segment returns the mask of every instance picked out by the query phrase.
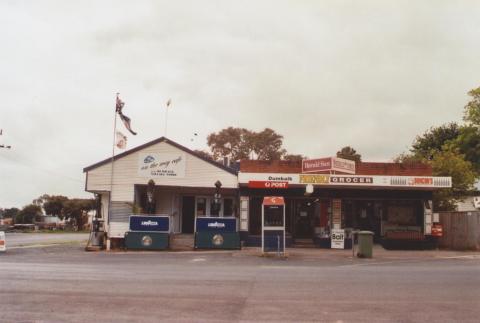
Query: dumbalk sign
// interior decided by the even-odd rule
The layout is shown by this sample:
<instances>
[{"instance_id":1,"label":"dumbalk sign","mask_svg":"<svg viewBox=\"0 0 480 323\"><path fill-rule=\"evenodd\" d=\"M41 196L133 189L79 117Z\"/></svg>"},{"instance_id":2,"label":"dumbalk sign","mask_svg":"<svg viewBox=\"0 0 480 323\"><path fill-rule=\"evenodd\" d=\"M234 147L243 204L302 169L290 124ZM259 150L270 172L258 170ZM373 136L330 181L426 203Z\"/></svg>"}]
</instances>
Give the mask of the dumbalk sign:
<instances>
[{"instance_id":1,"label":"dumbalk sign","mask_svg":"<svg viewBox=\"0 0 480 323\"><path fill-rule=\"evenodd\" d=\"M302 161L302 173L322 172L329 171L336 171L345 173L350 174L355 174L355 162L350 160L345 159L336 157L328 157L324 158L305 160Z\"/></svg>"}]
</instances>

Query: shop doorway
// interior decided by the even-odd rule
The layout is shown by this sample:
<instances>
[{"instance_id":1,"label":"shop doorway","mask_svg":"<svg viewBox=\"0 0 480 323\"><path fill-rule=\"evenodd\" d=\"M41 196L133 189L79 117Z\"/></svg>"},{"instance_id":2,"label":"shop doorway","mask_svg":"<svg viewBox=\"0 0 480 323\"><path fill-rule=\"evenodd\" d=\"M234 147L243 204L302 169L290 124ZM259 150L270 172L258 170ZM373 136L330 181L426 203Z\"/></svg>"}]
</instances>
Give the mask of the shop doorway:
<instances>
[{"instance_id":1,"label":"shop doorway","mask_svg":"<svg viewBox=\"0 0 480 323\"><path fill-rule=\"evenodd\" d=\"M309 200L297 200L295 208L295 238L302 239L308 239L313 237L313 225L315 206L313 202Z\"/></svg>"},{"instance_id":2,"label":"shop doorway","mask_svg":"<svg viewBox=\"0 0 480 323\"><path fill-rule=\"evenodd\" d=\"M183 196L182 199L182 233L194 234L195 209L195 197L193 196Z\"/></svg>"}]
</instances>

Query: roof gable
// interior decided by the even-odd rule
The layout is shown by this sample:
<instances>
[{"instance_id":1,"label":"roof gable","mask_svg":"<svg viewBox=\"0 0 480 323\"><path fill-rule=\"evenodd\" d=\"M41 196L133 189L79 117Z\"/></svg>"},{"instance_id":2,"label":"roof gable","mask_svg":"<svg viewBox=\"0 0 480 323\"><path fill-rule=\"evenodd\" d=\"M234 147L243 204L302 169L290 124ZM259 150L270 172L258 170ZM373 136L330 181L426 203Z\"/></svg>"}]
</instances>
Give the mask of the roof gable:
<instances>
[{"instance_id":1,"label":"roof gable","mask_svg":"<svg viewBox=\"0 0 480 323\"><path fill-rule=\"evenodd\" d=\"M229 167L223 165L210 159L206 158L183 146L163 136L139 146L133 148L124 152L114 156L113 161L115 161L131 154L142 150L153 145L164 142L173 146L210 164L234 175L237 175L237 171ZM83 172L87 172L104 165L113 162L111 157L86 167L83 170Z\"/></svg>"}]
</instances>

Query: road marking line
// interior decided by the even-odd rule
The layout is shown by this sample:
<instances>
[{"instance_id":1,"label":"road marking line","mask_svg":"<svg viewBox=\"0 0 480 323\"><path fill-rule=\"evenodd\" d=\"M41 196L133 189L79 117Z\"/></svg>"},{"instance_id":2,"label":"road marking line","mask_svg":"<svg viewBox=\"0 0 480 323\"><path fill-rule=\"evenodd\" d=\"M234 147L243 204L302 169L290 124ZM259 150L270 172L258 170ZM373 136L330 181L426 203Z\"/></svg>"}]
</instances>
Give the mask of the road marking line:
<instances>
[{"instance_id":1,"label":"road marking line","mask_svg":"<svg viewBox=\"0 0 480 323\"><path fill-rule=\"evenodd\" d=\"M76 243L83 244L87 242L88 241L68 241L64 242L58 242L47 244L41 244L23 245L8 247L7 245L7 250L12 249L19 249L36 248L53 246L57 246L61 245L72 244Z\"/></svg>"},{"instance_id":2,"label":"road marking line","mask_svg":"<svg viewBox=\"0 0 480 323\"><path fill-rule=\"evenodd\" d=\"M440 257L436 257L436 259L480 259L480 255L463 255L461 256L454 256Z\"/></svg>"},{"instance_id":3,"label":"road marking line","mask_svg":"<svg viewBox=\"0 0 480 323\"><path fill-rule=\"evenodd\" d=\"M204 258L195 258L190 261L192 262L199 262L206 261L206 259Z\"/></svg>"}]
</instances>

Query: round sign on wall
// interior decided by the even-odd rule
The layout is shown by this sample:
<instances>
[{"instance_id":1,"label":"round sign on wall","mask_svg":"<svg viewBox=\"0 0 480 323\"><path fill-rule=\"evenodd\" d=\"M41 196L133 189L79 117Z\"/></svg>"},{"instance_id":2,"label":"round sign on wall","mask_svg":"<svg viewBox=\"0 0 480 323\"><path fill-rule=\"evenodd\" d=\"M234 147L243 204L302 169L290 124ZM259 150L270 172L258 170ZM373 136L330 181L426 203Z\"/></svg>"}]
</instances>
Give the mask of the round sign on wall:
<instances>
[{"instance_id":1,"label":"round sign on wall","mask_svg":"<svg viewBox=\"0 0 480 323\"><path fill-rule=\"evenodd\" d=\"M152 245L152 241L153 242L151 237L147 235L146 235L142 237L142 241L141 241L143 246L147 247Z\"/></svg>"}]
</instances>

